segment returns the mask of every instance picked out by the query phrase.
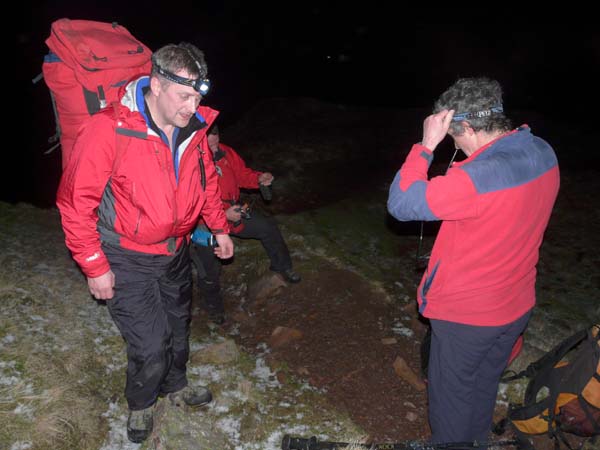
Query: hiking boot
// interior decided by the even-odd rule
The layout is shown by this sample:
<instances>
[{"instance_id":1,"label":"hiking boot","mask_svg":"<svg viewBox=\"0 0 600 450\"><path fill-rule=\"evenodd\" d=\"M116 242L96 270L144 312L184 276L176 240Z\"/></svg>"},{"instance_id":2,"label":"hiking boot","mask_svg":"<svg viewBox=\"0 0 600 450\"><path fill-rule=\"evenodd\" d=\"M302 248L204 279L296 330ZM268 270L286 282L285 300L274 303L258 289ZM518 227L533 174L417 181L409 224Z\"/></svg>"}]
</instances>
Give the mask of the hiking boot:
<instances>
[{"instance_id":1,"label":"hiking boot","mask_svg":"<svg viewBox=\"0 0 600 450\"><path fill-rule=\"evenodd\" d=\"M289 269L279 272L287 282L292 283L298 283L302 280L301 279L300 275L291 269Z\"/></svg>"},{"instance_id":2,"label":"hiking boot","mask_svg":"<svg viewBox=\"0 0 600 450\"><path fill-rule=\"evenodd\" d=\"M154 405L144 409L130 411L127 423L127 436L130 441L136 443L140 443L147 439L153 429L153 413Z\"/></svg>"},{"instance_id":3,"label":"hiking boot","mask_svg":"<svg viewBox=\"0 0 600 450\"><path fill-rule=\"evenodd\" d=\"M185 405L193 407L197 407L205 405L212 401L212 393L207 388L200 386L193 387L189 385L178 391L168 394L168 397L172 404L179 407Z\"/></svg>"},{"instance_id":4,"label":"hiking boot","mask_svg":"<svg viewBox=\"0 0 600 450\"><path fill-rule=\"evenodd\" d=\"M209 321L216 325L220 325L219 326L224 324L226 320L225 314L221 312L210 312L209 311L208 316Z\"/></svg>"}]
</instances>

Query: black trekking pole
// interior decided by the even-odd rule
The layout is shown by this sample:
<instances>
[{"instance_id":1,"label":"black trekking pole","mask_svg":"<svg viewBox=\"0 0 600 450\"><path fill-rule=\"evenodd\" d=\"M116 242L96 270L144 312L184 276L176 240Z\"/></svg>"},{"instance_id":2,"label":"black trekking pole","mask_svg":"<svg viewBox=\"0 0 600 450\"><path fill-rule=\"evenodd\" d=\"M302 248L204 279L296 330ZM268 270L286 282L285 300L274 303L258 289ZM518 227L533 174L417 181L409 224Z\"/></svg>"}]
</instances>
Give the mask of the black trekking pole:
<instances>
[{"instance_id":1,"label":"black trekking pole","mask_svg":"<svg viewBox=\"0 0 600 450\"><path fill-rule=\"evenodd\" d=\"M518 446L518 440L508 440L481 442L476 441L470 442L458 442L434 444L421 441L404 441L396 443L368 444L353 443L326 441L318 441L315 436L308 438L292 437L289 435L285 435L282 441L281 450L332 450L345 449L349 447L376 450L462 450L481 449L493 447Z\"/></svg>"}]
</instances>

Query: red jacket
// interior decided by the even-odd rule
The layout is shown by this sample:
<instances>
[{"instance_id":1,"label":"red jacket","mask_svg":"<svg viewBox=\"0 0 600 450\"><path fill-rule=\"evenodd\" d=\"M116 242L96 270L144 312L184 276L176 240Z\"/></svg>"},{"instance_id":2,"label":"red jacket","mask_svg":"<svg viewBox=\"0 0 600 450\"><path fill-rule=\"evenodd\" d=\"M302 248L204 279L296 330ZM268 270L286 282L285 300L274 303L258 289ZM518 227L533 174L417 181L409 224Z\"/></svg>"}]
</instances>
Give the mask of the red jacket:
<instances>
[{"instance_id":1,"label":"red jacket","mask_svg":"<svg viewBox=\"0 0 600 450\"><path fill-rule=\"evenodd\" d=\"M205 136L206 131L219 112L200 106L186 129L190 136L179 145L179 175L176 181L172 153L168 146L147 124L142 88L148 85L148 77L142 77L126 86L117 114L112 106L91 117L80 130L71 157L62 177L57 196L57 205L60 211L67 246L87 277L98 277L111 268L101 248L101 241L139 252L166 255L173 254L189 236L201 213L215 234L229 233L229 229L221 204L216 174Z\"/></svg>"},{"instance_id":2,"label":"red jacket","mask_svg":"<svg viewBox=\"0 0 600 450\"><path fill-rule=\"evenodd\" d=\"M258 177L263 173L247 167L244 161L232 147L223 144L219 144L219 152L214 156L216 169L219 176L219 185L224 211L232 206L232 203L239 202L240 192L240 188L253 189L259 189ZM232 229L233 232L240 232L243 228L243 224Z\"/></svg>"},{"instance_id":3,"label":"red jacket","mask_svg":"<svg viewBox=\"0 0 600 450\"><path fill-rule=\"evenodd\" d=\"M534 306L536 270L541 242L559 189L559 172L557 159L551 147L543 140L531 134L529 128L525 126L482 147L465 160L453 165L446 175L428 179L427 173L433 154L428 148L415 144L391 186L387 209L399 220L443 220L430 257L429 264L418 290L419 310L425 317L478 326L500 326L514 321Z\"/></svg>"}]
</instances>

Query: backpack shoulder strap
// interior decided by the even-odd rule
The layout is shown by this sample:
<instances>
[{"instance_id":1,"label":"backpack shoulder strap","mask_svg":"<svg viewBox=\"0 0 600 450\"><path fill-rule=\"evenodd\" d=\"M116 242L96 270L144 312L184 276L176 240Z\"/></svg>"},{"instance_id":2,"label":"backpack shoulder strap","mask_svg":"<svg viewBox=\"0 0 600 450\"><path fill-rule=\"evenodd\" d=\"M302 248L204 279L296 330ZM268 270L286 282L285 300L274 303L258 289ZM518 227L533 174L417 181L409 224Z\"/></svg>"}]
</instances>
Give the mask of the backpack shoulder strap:
<instances>
[{"instance_id":1,"label":"backpack shoulder strap","mask_svg":"<svg viewBox=\"0 0 600 450\"><path fill-rule=\"evenodd\" d=\"M585 328L565 339L537 360L529 364L526 369L518 373L507 371L505 376L501 378L501 382L506 382L526 377L529 378L534 378L537 374L543 370L551 370L571 349L575 347L587 337L589 329Z\"/></svg>"},{"instance_id":2,"label":"backpack shoulder strap","mask_svg":"<svg viewBox=\"0 0 600 450\"><path fill-rule=\"evenodd\" d=\"M560 370L555 372L555 367L569 351L576 347L589 336L590 331L589 327L575 333L562 341L540 358L528 365L526 369L518 373L512 372L505 372L505 376L500 380L504 382L527 377L529 380L525 394L523 404L509 404L509 409L506 418L501 420L495 427L495 432L503 431L509 423L517 434L525 441L527 440L525 434L519 430L513 421L523 421L539 415L547 409L547 415L543 418L548 424L548 433L555 438L555 446L560 447L559 441L561 437L556 435L556 431L553 426L554 405L557 396L556 387ZM537 400L537 394L544 385L550 389L549 396L540 401Z\"/></svg>"},{"instance_id":3,"label":"backpack shoulder strap","mask_svg":"<svg viewBox=\"0 0 600 450\"><path fill-rule=\"evenodd\" d=\"M119 117L119 102L112 102L111 105L113 109L113 116L116 123L115 126L115 150L116 148L115 158L113 162L113 167L112 171L114 175L116 170L119 166L126 146L124 139L123 133L119 133L118 123Z\"/></svg>"},{"instance_id":4,"label":"backpack shoulder strap","mask_svg":"<svg viewBox=\"0 0 600 450\"><path fill-rule=\"evenodd\" d=\"M110 105L112 106L115 123L115 140L116 138L115 146L116 150L115 157L113 164L113 173L120 164L123 156L127 148L127 144L130 138L146 138L146 133L135 131L119 126L120 110L119 108L120 104L118 101L112 101Z\"/></svg>"}]
</instances>

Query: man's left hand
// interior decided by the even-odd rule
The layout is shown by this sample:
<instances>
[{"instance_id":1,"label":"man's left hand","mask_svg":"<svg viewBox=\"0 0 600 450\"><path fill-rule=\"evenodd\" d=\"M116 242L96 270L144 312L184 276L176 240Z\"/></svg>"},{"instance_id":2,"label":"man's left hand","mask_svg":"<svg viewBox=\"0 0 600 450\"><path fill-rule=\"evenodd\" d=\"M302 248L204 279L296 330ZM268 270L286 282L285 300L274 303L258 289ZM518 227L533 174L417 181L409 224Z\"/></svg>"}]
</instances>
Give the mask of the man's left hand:
<instances>
[{"instance_id":1,"label":"man's left hand","mask_svg":"<svg viewBox=\"0 0 600 450\"><path fill-rule=\"evenodd\" d=\"M274 177L271 173L267 172L263 172L258 178L259 185L260 184L266 186L270 186L274 179Z\"/></svg>"},{"instance_id":2,"label":"man's left hand","mask_svg":"<svg viewBox=\"0 0 600 450\"><path fill-rule=\"evenodd\" d=\"M221 259L228 259L232 257L234 253L234 245L232 240L230 236L226 234L221 234L219 235L215 235L218 245L214 250L215 255Z\"/></svg>"}]
</instances>

